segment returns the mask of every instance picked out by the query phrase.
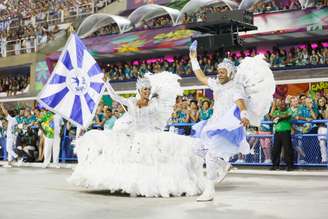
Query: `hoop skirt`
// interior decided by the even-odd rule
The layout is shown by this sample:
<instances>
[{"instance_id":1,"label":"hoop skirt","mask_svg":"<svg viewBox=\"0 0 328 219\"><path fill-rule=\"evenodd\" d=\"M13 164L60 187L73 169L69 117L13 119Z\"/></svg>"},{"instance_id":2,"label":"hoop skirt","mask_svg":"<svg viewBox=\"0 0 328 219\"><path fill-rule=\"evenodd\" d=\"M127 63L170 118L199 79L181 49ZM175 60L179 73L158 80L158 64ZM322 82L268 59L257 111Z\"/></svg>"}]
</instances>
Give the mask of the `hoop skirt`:
<instances>
[{"instance_id":1,"label":"hoop skirt","mask_svg":"<svg viewBox=\"0 0 328 219\"><path fill-rule=\"evenodd\" d=\"M186 136L181 136L171 132L166 132L162 131L171 113L172 108L175 102L175 98L181 91L177 81L178 77L167 72L149 76L152 86L152 92L156 92L158 97L151 99L149 106L142 108L136 106L136 98L123 99L116 96L113 92L111 95L114 100L119 101L128 107L128 112L120 119L116 123L113 130L106 131L94 130L88 132L83 136L76 140L76 152L78 156L78 164L69 180L72 183L76 185L98 189L109 189L111 192L120 191L134 195L140 195L148 197L159 197L180 196L184 194L190 196L201 193L203 186L203 172L202 168L203 160L194 153L194 148L196 148L196 140Z\"/></svg>"}]
</instances>

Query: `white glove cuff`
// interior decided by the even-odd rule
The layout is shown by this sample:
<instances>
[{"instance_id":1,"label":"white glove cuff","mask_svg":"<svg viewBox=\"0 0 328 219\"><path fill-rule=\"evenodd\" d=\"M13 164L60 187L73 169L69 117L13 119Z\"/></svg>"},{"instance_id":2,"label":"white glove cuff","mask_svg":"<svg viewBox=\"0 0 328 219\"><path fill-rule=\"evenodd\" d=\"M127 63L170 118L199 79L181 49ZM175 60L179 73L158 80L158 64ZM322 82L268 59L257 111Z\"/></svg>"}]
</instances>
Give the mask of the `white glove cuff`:
<instances>
[{"instance_id":1,"label":"white glove cuff","mask_svg":"<svg viewBox=\"0 0 328 219\"><path fill-rule=\"evenodd\" d=\"M245 109L244 111L242 111L241 110L240 115L242 119L244 118L248 118L248 113Z\"/></svg>"},{"instance_id":2,"label":"white glove cuff","mask_svg":"<svg viewBox=\"0 0 328 219\"><path fill-rule=\"evenodd\" d=\"M194 71L196 71L201 69L197 59L191 59L191 64L193 72Z\"/></svg>"}]
</instances>

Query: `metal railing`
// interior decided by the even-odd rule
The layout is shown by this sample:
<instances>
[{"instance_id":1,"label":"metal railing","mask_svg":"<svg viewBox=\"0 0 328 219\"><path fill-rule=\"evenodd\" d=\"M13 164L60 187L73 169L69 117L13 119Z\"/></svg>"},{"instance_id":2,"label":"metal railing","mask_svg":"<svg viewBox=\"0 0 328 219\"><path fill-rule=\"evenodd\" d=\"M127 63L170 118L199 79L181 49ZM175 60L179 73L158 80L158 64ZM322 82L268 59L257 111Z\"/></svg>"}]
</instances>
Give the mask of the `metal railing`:
<instances>
[{"instance_id":1,"label":"metal railing","mask_svg":"<svg viewBox=\"0 0 328 219\"><path fill-rule=\"evenodd\" d=\"M292 140L295 154L294 165L308 167L314 166L321 167L328 167L328 163L322 163L322 152L324 149L327 153L328 147L328 131L324 134L318 134L317 131L318 124L328 129L328 120L315 120L311 121L291 121L295 125L302 125L309 124L313 125L312 130L306 133L292 133ZM251 147L251 153L244 156L241 163L240 155L233 156L230 161L235 164L253 166L263 166L272 165L266 161L263 146L264 142L271 144L269 146L271 149L274 142L274 134L263 134L254 133L250 134L247 134L247 139ZM74 162L78 160L74 152L74 146L72 143L75 138L75 134L69 134L69 130L64 127L61 141L60 156L60 162ZM186 130L188 131L194 123L176 123L168 125L167 130L179 134L187 135ZM5 138L0 138L0 144L2 147L2 152L0 155L0 159L6 159L5 142ZM325 143L323 149L319 141L319 137L322 137ZM271 121L261 123L272 125ZM98 126L93 128L99 128Z\"/></svg>"},{"instance_id":2,"label":"metal railing","mask_svg":"<svg viewBox=\"0 0 328 219\"><path fill-rule=\"evenodd\" d=\"M20 39L8 41L2 41L0 42L1 54L0 52L1 57L5 57L13 55L17 55L35 52L37 52L38 45L38 40L34 36L32 37L22 38Z\"/></svg>"}]
</instances>

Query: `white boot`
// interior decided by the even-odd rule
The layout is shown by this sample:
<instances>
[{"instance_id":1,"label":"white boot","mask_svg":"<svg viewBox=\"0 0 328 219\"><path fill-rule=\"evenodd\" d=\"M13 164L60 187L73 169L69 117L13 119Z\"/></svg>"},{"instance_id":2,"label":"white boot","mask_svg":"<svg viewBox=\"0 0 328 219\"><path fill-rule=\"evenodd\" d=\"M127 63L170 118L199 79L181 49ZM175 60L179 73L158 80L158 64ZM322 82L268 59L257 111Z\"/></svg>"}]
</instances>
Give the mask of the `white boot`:
<instances>
[{"instance_id":1,"label":"white boot","mask_svg":"<svg viewBox=\"0 0 328 219\"><path fill-rule=\"evenodd\" d=\"M203 193L197 198L197 202L205 202L212 201L214 200L215 192L215 181L211 180L207 180L205 187L205 189Z\"/></svg>"},{"instance_id":2,"label":"white boot","mask_svg":"<svg viewBox=\"0 0 328 219\"><path fill-rule=\"evenodd\" d=\"M230 169L231 169L231 165L230 163L223 160L219 158L218 161L219 161L219 165L220 167L218 168L218 172L219 176L216 181L218 183L222 182L225 177Z\"/></svg>"}]
</instances>

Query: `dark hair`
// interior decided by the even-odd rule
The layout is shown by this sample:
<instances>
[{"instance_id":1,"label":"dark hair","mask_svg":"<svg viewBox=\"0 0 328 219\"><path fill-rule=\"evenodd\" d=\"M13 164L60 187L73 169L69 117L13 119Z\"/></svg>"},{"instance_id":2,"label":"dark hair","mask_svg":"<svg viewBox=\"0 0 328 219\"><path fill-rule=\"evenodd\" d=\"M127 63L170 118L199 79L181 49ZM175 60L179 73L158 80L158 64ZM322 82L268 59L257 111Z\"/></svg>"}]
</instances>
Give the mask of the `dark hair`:
<instances>
[{"instance_id":1,"label":"dark hair","mask_svg":"<svg viewBox=\"0 0 328 219\"><path fill-rule=\"evenodd\" d=\"M302 97L308 97L304 94L300 94L302 95L299 95L300 100Z\"/></svg>"},{"instance_id":2,"label":"dark hair","mask_svg":"<svg viewBox=\"0 0 328 219\"><path fill-rule=\"evenodd\" d=\"M206 102L207 102L209 106L211 104L209 100L206 99L202 101L202 105Z\"/></svg>"},{"instance_id":3,"label":"dark hair","mask_svg":"<svg viewBox=\"0 0 328 219\"><path fill-rule=\"evenodd\" d=\"M106 112L111 112L112 114L112 109L111 108L107 108Z\"/></svg>"},{"instance_id":4,"label":"dark hair","mask_svg":"<svg viewBox=\"0 0 328 219\"><path fill-rule=\"evenodd\" d=\"M193 103L195 103L197 106L198 102L196 100L192 100L191 99L190 104Z\"/></svg>"}]
</instances>

